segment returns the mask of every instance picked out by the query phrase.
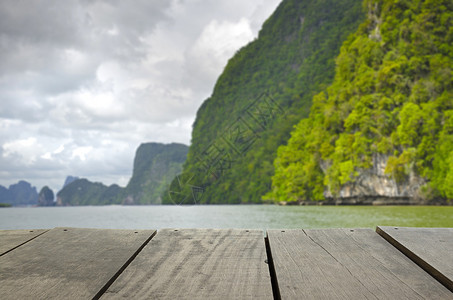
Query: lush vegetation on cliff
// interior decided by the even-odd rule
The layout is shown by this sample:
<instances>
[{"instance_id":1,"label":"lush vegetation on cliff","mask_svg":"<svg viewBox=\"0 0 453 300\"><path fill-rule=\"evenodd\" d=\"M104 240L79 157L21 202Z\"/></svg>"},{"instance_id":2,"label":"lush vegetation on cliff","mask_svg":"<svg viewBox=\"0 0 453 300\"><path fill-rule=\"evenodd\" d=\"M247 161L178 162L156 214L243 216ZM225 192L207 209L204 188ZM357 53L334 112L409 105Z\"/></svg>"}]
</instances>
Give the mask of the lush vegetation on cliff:
<instances>
[{"instance_id":1,"label":"lush vegetation on cliff","mask_svg":"<svg viewBox=\"0 0 453 300\"><path fill-rule=\"evenodd\" d=\"M365 17L360 0L284 0L273 14L264 24L257 39L238 51L228 63L216 84L212 96L203 103L198 112L193 128L192 141L182 176L191 180L176 178L172 185L186 185L182 188L190 195L192 186L204 188L203 197L198 200L203 203L254 203L261 202L261 196L271 189L271 177L274 172L273 164L278 146L286 143L295 124L308 115L312 97L333 81L335 64L334 59L338 54L342 43L348 35L355 31ZM249 107L254 105L259 106L264 102L253 103L262 93L267 93L265 98L277 105L273 115L264 116L266 122L260 123L262 115L250 116L250 110L263 111L266 107ZM195 198L184 203L197 202ZM220 157L213 152L221 152ZM167 197L166 202L173 203Z\"/></svg>"},{"instance_id":2,"label":"lush vegetation on cliff","mask_svg":"<svg viewBox=\"0 0 453 300\"><path fill-rule=\"evenodd\" d=\"M404 182L413 173L426 179L427 183L420 192L422 197L441 197L453 200L453 2L446 0L366 0L364 4L369 17L344 44L336 61L335 78L331 86L314 97L309 118L302 120L292 133L287 146L280 147L275 164L272 193L267 194L269 198L280 201L323 200L325 188L335 196L344 184L354 181L361 171L372 167L373 155L379 154L386 155L388 159L385 171L389 177L397 182Z\"/></svg>"}]
</instances>

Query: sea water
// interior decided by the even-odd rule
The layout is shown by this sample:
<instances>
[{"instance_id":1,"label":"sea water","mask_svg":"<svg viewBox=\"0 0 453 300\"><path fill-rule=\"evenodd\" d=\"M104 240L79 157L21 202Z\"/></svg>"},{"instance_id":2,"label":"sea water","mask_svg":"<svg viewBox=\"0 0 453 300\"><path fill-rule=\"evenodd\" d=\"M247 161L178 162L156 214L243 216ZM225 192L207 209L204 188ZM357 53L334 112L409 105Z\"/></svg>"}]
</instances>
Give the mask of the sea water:
<instances>
[{"instance_id":1,"label":"sea water","mask_svg":"<svg viewBox=\"0 0 453 300\"><path fill-rule=\"evenodd\" d=\"M298 206L254 205L195 205L193 206L91 206L69 207L34 207L0 208L0 229L42 229L59 227L133 229L190 228L246 228L250 229L331 228L374 228L378 225L390 226L437 227L453 227L453 206Z\"/></svg>"}]
</instances>

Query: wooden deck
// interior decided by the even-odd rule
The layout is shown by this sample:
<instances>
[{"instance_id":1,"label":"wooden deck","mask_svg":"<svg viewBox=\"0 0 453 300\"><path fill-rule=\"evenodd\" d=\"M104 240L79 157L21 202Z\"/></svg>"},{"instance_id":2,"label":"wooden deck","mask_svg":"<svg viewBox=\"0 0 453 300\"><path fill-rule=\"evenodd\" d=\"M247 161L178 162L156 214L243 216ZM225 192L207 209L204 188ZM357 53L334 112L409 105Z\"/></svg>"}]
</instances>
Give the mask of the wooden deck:
<instances>
[{"instance_id":1,"label":"wooden deck","mask_svg":"<svg viewBox=\"0 0 453 300\"><path fill-rule=\"evenodd\" d=\"M0 299L219 299L453 299L453 228L410 228L378 227L376 231L364 229L274 230L212 229L113 230L99 229L57 228L49 230L0 230Z\"/></svg>"}]
</instances>

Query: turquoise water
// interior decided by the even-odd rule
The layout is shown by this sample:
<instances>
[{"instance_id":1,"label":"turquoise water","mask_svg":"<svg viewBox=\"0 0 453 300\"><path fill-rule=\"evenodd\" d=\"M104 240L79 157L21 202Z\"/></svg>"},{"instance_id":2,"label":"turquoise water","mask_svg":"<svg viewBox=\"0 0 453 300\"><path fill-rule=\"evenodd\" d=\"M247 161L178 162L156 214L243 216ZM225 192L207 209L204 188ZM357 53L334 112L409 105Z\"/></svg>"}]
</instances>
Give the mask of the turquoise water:
<instances>
[{"instance_id":1,"label":"turquoise water","mask_svg":"<svg viewBox=\"0 0 453 300\"><path fill-rule=\"evenodd\" d=\"M225 205L199 206L96 206L74 207L46 207L4 208L0 209L0 229L34 229L60 227L131 229L192 228L238 228L259 229L306 228L374 228L378 225L392 226L435 227L453 227L453 207L425 206L286 206L260 205Z\"/></svg>"}]
</instances>

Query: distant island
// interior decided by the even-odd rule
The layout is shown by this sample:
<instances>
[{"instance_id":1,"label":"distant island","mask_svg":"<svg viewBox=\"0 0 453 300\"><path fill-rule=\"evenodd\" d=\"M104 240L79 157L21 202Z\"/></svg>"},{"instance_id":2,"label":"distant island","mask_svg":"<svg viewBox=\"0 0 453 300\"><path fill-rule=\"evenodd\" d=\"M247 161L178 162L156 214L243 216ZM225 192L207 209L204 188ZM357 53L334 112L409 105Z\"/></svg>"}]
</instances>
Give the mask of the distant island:
<instances>
[{"instance_id":1,"label":"distant island","mask_svg":"<svg viewBox=\"0 0 453 300\"><path fill-rule=\"evenodd\" d=\"M25 181L21 181L6 188L0 185L0 203L1 207L20 206L64 206L121 204L126 205L149 204L162 204L162 195L167 189L171 181L182 169L182 165L186 159L188 146L176 143L169 144L151 143L143 143L137 149L134 160L133 173L128 184L124 189L116 184L107 186L99 182L92 182L87 179L69 175L65 180L62 188L56 195L56 199L53 191L45 185L38 194L36 187Z\"/></svg>"},{"instance_id":2,"label":"distant island","mask_svg":"<svg viewBox=\"0 0 453 300\"><path fill-rule=\"evenodd\" d=\"M0 203L2 203L4 207L11 206L26 206L37 205L39 196L36 187L32 186L29 182L22 180L17 183L11 185L7 188L0 185Z\"/></svg>"},{"instance_id":3,"label":"distant island","mask_svg":"<svg viewBox=\"0 0 453 300\"><path fill-rule=\"evenodd\" d=\"M167 189L171 181L182 169L182 165L186 159L188 146L176 143L169 144L151 143L144 143L139 146L136 152L135 156L132 176L127 186L123 188L115 184L107 186L99 182L92 182L83 178L73 178L56 194L57 198L56 205L60 206L83 205L99 205L120 204L127 205L150 204L162 204L162 195Z\"/></svg>"}]
</instances>

